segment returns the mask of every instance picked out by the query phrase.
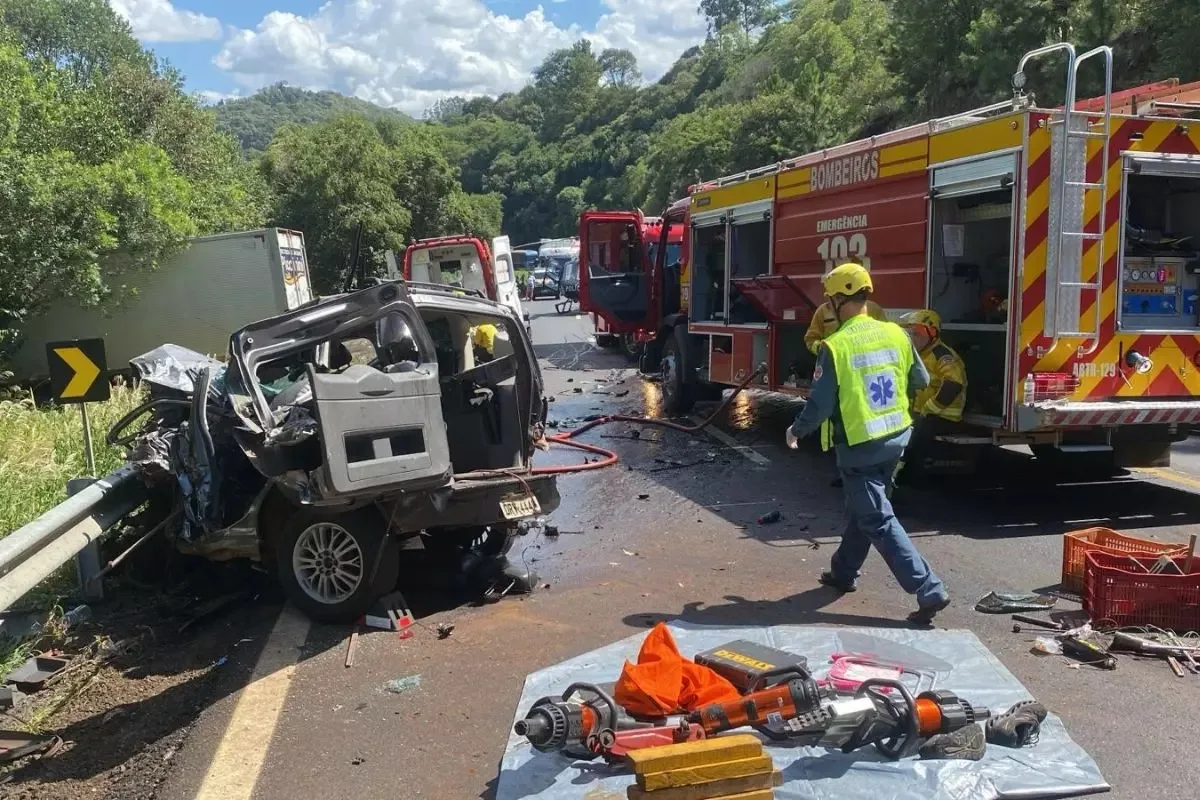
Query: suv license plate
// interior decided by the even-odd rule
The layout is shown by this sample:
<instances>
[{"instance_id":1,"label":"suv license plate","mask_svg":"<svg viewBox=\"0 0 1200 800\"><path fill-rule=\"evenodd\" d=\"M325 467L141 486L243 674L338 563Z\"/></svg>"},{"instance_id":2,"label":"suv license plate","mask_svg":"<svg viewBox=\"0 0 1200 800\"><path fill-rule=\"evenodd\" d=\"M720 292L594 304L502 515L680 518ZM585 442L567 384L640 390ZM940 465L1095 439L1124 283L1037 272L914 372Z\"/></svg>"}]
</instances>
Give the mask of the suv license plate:
<instances>
[{"instance_id":1,"label":"suv license plate","mask_svg":"<svg viewBox=\"0 0 1200 800\"><path fill-rule=\"evenodd\" d=\"M540 513L540 505L536 497L532 495L526 495L516 499L504 500L500 501L500 510L505 519L513 520L536 515Z\"/></svg>"}]
</instances>

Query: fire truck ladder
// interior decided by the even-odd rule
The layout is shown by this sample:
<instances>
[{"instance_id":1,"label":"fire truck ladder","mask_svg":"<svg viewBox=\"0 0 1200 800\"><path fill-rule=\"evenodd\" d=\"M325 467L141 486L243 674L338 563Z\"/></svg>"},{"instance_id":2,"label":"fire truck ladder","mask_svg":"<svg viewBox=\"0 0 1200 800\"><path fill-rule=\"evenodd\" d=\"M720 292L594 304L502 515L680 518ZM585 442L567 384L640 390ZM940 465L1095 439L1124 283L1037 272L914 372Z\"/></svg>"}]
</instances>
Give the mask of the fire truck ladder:
<instances>
[{"instance_id":1,"label":"fire truck ladder","mask_svg":"<svg viewBox=\"0 0 1200 800\"><path fill-rule=\"evenodd\" d=\"M1057 221L1050 244L1054 257L1053 311L1049 311L1050 352L1065 338L1082 338L1090 341L1079 353L1086 356L1098 349L1103 318L1101 297L1104 281L1106 216L1107 210L1110 136L1111 132L1113 56L1111 47L1100 46L1077 56L1073 46L1067 43L1060 43L1031 51L1021 59L1017 75L1023 77L1025 64L1033 58L1062 50L1068 54L1066 94L1061 123L1059 194ZM1076 91L1079 68L1085 61L1103 55L1105 66L1105 83L1102 115L1098 126L1093 126L1089 114L1077 110ZM1077 331L1064 326L1062 307L1064 290L1091 291L1095 293L1092 309L1090 330L1083 330L1079 304L1082 298L1074 300ZM1087 143L1088 139L1099 139L1101 143L1100 178L1094 182L1087 179ZM1089 192L1098 193L1098 232L1086 232L1086 201ZM1096 262L1095 278L1090 281L1083 280L1082 254L1088 242L1093 242ZM1079 280L1068 279L1064 255L1068 241L1072 250L1078 248L1080 255ZM1071 170L1074 160L1071 146L1074 141L1079 143L1081 167L1074 176Z\"/></svg>"}]
</instances>

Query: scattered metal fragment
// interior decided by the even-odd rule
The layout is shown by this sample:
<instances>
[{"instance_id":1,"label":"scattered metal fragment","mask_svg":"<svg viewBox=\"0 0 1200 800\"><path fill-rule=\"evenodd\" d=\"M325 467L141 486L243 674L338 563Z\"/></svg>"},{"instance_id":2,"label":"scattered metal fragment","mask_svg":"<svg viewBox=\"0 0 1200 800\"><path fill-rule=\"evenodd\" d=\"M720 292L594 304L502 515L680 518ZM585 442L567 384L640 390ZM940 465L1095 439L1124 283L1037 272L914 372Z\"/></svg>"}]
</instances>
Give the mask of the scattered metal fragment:
<instances>
[{"instance_id":1,"label":"scattered metal fragment","mask_svg":"<svg viewBox=\"0 0 1200 800\"><path fill-rule=\"evenodd\" d=\"M439 623L436 629L436 633L439 640L448 638L455 629L455 625L448 623Z\"/></svg>"},{"instance_id":2,"label":"scattered metal fragment","mask_svg":"<svg viewBox=\"0 0 1200 800\"><path fill-rule=\"evenodd\" d=\"M69 661L64 658L44 654L31 658L10 673L5 682L14 685L23 692L35 692L40 690L46 682L68 669Z\"/></svg>"},{"instance_id":3,"label":"scattered metal fragment","mask_svg":"<svg viewBox=\"0 0 1200 800\"><path fill-rule=\"evenodd\" d=\"M394 694L401 694L412 689L418 688L422 683L422 674L416 674L408 677L389 680L384 683L382 689L386 692Z\"/></svg>"}]
</instances>

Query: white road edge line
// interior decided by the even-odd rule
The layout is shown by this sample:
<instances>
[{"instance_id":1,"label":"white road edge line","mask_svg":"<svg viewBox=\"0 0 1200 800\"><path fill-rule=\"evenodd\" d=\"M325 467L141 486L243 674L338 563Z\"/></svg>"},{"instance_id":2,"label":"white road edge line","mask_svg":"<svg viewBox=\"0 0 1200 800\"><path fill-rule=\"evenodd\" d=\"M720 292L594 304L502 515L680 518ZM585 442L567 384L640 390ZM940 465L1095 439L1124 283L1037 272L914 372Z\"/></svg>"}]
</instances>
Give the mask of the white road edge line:
<instances>
[{"instance_id":1,"label":"white road edge line","mask_svg":"<svg viewBox=\"0 0 1200 800\"><path fill-rule=\"evenodd\" d=\"M752 448L741 444L722 430L711 425L703 429L708 435L741 455L750 461L761 466L767 466L771 464L771 460ZM696 424L700 424L703 420L694 415L688 418Z\"/></svg>"},{"instance_id":2,"label":"white road edge line","mask_svg":"<svg viewBox=\"0 0 1200 800\"><path fill-rule=\"evenodd\" d=\"M255 666L249 682L243 689L206 774L195 796L197 800L251 800L283 708L300 653L309 631L310 622L289 606L281 611Z\"/></svg>"}]
</instances>

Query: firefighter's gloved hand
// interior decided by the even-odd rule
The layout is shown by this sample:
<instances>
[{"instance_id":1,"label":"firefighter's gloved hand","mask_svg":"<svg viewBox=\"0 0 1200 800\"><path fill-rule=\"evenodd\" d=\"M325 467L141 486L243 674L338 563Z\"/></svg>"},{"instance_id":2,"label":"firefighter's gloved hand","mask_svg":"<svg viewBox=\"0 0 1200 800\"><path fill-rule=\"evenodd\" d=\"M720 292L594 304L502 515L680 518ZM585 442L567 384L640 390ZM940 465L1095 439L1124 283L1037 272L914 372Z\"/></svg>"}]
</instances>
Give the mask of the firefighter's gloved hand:
<instances>
[{"instance_id":1,"label":"firefighter's gloved hand","mask_svg":"<svg viewBox=\"0 0 1200 800\"><path fill-rule=\"evenodd\" d=\"M799 440L792 431L790 426L786 429L785 436L785 440L787 447L794 450L799 448L798 447Z\"/></svg>"}]
</instances>

